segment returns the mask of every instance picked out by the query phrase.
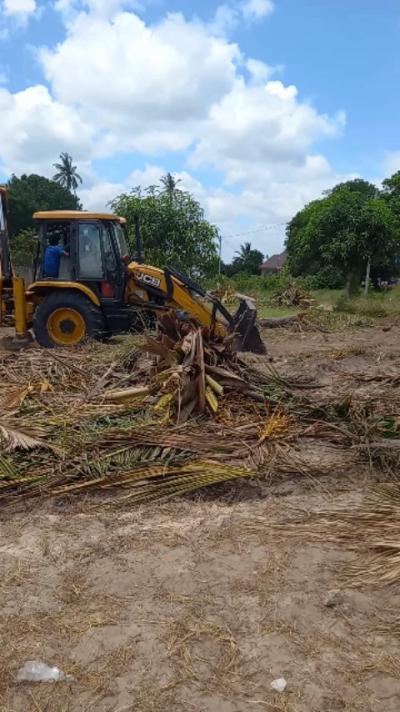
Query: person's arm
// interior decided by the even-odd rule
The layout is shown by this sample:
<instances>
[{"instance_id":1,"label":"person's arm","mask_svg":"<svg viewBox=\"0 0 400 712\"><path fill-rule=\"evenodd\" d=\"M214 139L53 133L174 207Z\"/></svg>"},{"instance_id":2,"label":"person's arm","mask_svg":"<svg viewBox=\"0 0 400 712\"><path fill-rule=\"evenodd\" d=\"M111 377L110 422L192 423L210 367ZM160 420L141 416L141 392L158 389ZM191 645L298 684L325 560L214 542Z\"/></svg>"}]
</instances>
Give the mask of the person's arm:
<instances>
[{"instance_id":1,"label":"person's arm","mask_svg":"<svg viewBox=\"0 0 400 712\"><path fill-rule=\"evenodd\" d=\"M70 253L69 253L63 248L59 246L58 247L58 253L59 251L60 256L69 257L70 257Z\"/></svg>"}]
</instances>

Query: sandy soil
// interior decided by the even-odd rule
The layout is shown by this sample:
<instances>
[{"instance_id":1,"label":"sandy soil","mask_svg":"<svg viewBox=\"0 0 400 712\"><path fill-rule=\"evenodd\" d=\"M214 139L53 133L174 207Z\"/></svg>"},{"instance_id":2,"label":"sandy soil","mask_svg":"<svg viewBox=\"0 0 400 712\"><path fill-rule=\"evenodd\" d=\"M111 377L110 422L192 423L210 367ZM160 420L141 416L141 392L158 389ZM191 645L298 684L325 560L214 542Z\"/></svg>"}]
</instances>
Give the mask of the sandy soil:
<instances>
[{"instance_id":1,"label":"sandy soil","mask_svg":"<svg viewBox=\"0 0 400 712\"><path fill-rule=\"evenodd\" d=\"M29 503L24 512L2 512L0 525L0 711L4 712L187 712L351 712L397 712L400 708L400 643L398 629L389 626L400 604L400 587L354 589L343 576L344 566L354 555L324 541L311 543L273 524L292 520L296 512L316 509L330 502L356 501L373 476L368 469L341 468L339 459L336 477L313 478L289 477L279 482L257 486L251 483L162 505L127 511L105 510L91 500L71 503ZM269 337L271 352L281 373L318 374L326 395L349 391L349 372L369 373L373 368L397 373L400 362L399 328L394 321L371 328L361 328L339 334L273 332ZM73 675L75 680L51 685L15 682L17 669L28 659L42 660ZM282 695L271 690L270 681L284 676L288 684ZM352 391L383 389L381 384L352 383Z\"/></svg>"}]
</instances>

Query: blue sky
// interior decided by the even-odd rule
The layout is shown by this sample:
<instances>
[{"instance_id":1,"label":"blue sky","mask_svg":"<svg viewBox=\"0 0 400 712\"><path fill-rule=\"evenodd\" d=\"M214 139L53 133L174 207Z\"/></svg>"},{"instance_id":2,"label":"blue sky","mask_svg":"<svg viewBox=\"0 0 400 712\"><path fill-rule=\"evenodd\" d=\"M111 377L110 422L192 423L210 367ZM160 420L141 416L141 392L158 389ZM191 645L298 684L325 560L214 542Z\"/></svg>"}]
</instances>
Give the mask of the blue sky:
<instances>
[{"instance_id":1,"label":"blue sky","mask_svg":"<svg viewBox=\"0 0 400 712\"><path fill-rule=\"evenodd\" d=\"M268 255L281 249L287 220L306 203L337 182L356 175L377 181L400 168L399 108L400 51L400 3L396 0L238 0L215 2L208 0L86 0L0 0L0 114L2 118L2 142L0 146L0 181L12 174L35 172L50 176L59 152L66 150L72 154L84 179L80 195L86 208L103 208L109 199L137 184L146 185L156 182L165 170L173 171L203 204L207 215L222 230L224 255L227 260L245 239Z\"/></svg>"}]
</instances>

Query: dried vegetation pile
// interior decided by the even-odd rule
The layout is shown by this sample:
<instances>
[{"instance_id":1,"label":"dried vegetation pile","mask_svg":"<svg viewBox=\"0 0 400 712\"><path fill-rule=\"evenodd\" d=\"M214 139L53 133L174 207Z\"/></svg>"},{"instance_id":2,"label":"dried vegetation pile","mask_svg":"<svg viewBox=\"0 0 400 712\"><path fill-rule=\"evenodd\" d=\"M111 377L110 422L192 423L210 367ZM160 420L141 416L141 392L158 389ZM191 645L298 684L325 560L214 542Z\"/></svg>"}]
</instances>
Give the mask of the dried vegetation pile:
<instances>
[{"instance_id":1,"label":"dried vegetation pile","mask_svg":"<svg viewBox=\"0 0 400 712\"><path fill-rule=\"evenodd\" d=\"M284 289L280 290L273 295L271 299L271 303L277 306L297 307L306 308L315 304L315 299L307 292L294 282Z\"/></svg>"},{"instance_id":2,"label":"dried vegetation pile","mask_svg":"<svg viewBox=\"0 0 400 712\"><path fill-rule=\"evenodd\" d=\"M179 495L205 486L239 478L273 481L284 476L317 477L358 465L364 467L374 459L395 468L398 462L396 404L387 404L383 415L378 398L374 402L329 394L318 381L300 374L290 379L281 377L267 357L245 357L236 352L234 340L211 338L204 330L165 316L156 337L148 335L139 345L126 338L116 346L91 344L76 350L45 351L35 348L16 354L0 352L0 497L3 505L25 497L78 495L90 492L102 493L95 503L127 502L133 504ZM355 374L359 380L374 376Z\"/></svg>"}]
</instances>

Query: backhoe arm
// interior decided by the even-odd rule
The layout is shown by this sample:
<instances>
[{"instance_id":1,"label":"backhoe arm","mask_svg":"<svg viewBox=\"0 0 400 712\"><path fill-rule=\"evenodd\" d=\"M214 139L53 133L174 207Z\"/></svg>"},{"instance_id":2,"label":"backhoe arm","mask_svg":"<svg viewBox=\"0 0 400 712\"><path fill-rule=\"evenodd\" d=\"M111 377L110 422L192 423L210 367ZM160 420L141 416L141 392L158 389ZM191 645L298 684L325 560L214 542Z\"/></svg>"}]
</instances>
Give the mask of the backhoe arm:
<instances>
[{"instance_id":1,"label":"backhoe arm","mask_svg":"<svg viewBox=\"0 0 400 712\"><path fill-rule=\"evenodd\" d=\"M218 300L214 299L189 278L170 268L160 269L153 266L134 262L129 265L128 301L133 304L155 311L171 308L185 313L187 317L196 321L204 327L211 328L222 335L229 333L232 322L232 318L230 314Z\"/></svg>"},{"instance_id":2,"label":"backhoe arm","mask_svg":"<svg viewBox=\"0 0 400 712\"><path fill-rule=\"evenodd\" d=\"M145 308L156 313L166 309L174 309L218 335L226 336L230 333L237 333L237 346L239 350L257 353L265 353L265 346L261 338L256 325L256 312L255 305L248 300L242 299L236 314L232 315L217 298L207 292L190 278L174 269L170 268L160 269L153 266L133 262L128 266L129 276L127 291L128 302L136 306Z\"/></svg>"},{"instance_id":3,"label":"backhoe arm","mask_svg":"<svg viewBox=\"0 0 400 712\"><path fill-rule=\"evenodd\" d=\"M13 319L17 338L25 338L27 335L27 314L25 292L25 286L23 278L16 276L13 269L11 260L8 229L7 208L7 196L5 187L0 187L0 326L5 326L7 317Z\"/></svg>"}]
</instances>

